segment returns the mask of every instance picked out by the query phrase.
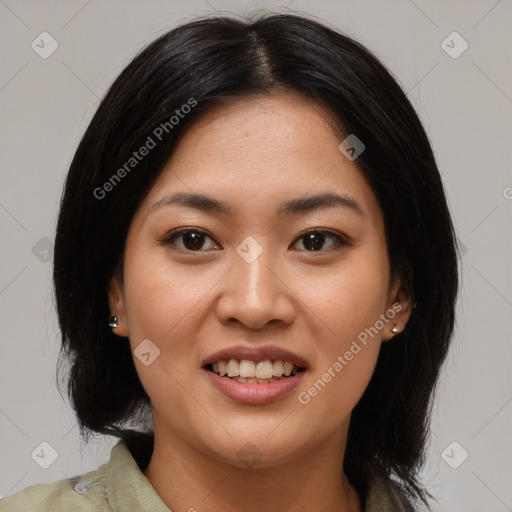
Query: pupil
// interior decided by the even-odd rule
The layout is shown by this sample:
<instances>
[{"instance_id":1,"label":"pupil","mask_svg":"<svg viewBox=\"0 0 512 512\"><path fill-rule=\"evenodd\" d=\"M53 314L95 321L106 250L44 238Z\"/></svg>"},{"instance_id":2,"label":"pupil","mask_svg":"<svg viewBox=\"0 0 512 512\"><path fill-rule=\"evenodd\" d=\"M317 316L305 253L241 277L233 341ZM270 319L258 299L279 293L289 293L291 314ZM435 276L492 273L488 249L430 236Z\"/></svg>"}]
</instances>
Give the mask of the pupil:
<instances>
[{"instance_id":1,"label":"pupil","mask_svg":"<svg viewBox=\"0 0 512 512\"><path fill-rule=\"evenodd\" d=\"M304 243L305 248L306 247L307 249L309 244L313 251L320 250L324 243L325 239L325 235L321 233L312 233L306 235L306 239Z\"/></svg>"},{"instance_id":2,"label":"pupil","mask_svg":"<svg viewBox=\"0 0 512 512\"><path fill-rule=\"evenodd\" d=\"M183 240L184 244L187 248L192 250L195 249L199 249L201 248L203 244L203 240L202 239L203 235L199 233L189 232L190 233L185 233L183 236Z\"/></svg>"}]
</instances>

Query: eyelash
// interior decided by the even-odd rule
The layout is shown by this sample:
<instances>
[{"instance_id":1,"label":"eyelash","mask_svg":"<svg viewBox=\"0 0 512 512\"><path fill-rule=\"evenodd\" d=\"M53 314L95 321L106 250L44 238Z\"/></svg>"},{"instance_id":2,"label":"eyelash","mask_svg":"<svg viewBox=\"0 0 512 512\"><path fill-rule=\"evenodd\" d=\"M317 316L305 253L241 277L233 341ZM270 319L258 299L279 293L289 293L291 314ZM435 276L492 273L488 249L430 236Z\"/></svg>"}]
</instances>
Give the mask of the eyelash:
<instances>
[{"instance_id":1,"label":"eyelash","mask_svg":"<svg viewBox=\"0 0 512 512\"><path fill-rule=\"evenodd\" d=\"M311 250L301 249L301 251L314 254L317 253L323 254L331 252L337 248L350 245L350 243L336 232L327 229L319 228L311 228L299 235L294 241L298 241L311 233L321 233L335 240L335 247L325 250ZM169 232L166 236L159 240L160 243L164 245L175 245L174 240L185 233L198 233L204 235L214 241L216 241L204 230L199 228L187 227L178 228ZM179 248L179 251L191 253L201 253L206 251L200 249L196 251L184 248Z\"/></svg>"}]
</instances>

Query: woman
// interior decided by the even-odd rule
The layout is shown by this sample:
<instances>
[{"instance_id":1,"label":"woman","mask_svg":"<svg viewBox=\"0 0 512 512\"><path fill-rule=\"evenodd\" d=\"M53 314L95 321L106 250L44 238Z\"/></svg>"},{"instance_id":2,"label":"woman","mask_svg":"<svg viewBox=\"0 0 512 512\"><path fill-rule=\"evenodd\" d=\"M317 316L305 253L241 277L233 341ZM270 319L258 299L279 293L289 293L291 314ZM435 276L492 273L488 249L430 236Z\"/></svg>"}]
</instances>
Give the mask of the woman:
<instances>
[{"instance_id":1,"label":"woman","mask_svg":"<svg viewBox=\"0 0 512 512\"><path fill-rule=\"evenodd\" d=\"M252 20L208 18L181 25L153 42L126 67L103 99L76 152L65 185L55 242L54 281L64 356L70 359L69 392L84 436L93 432L120 437L109 462L91 473L66 481L30 487L0 502L0 510L311 511L411 511L430 498L417 477L423 462L433 391L452 336L458 283L458 266L454 232L439 172L427 137L412 106L390 73L359 43L317 22L293 15L265 15Z\"/></svg>"}]
</instances>

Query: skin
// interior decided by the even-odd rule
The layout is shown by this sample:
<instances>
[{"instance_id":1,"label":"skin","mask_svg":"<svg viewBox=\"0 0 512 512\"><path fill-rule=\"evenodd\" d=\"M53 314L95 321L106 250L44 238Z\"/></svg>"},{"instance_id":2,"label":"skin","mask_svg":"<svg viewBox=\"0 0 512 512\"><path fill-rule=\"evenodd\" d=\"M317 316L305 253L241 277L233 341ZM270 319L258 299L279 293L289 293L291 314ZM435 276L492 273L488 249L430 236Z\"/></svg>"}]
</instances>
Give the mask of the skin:
<instances>
[{"instance_id":1,"label":"skin","mask_svg":"<svg viewBox=\"0 0 512 512\"><path fill-rule=\"evenodd\" d=\"M168 163L133 218L126 242L122 279L112 278L110 289L111 313L118 315L117 335L128 337L132 350L148 338L160 349L160 355L147 367L134 357L138 375L153 404L155 451L144 473L165 504L174 512L194 510L201 512L319 511L360 512L361 500L343 472L342 464L351 412L371 379L381 343L393 338L392 325L403 331L412 310L409 295L401 279L390 276L382 211L373 192L356 163L348 160L337 148L343 138L329 112L316 103L294 93L277 93L265 96L232 99L207 111L184 135ZM214 387L200 370L203 360L215 351L240 344L251 346L274 344L296 353L308 362L308 369L297 391L273 404L249 405L232 401ZM403 305L401 310L306 406L298 401L297 393L307 390L351 345L361 331L373 325L395 302ZM360 204L364 216L347 207L325 207L280 218L275 211L282 201L327 191L350 196ZM201 193L230 204L234 213L206 212L186 205L168 205L148 211L166 195L179 191ZM178 236L173 243L160 242L171 230L181 227L200 228L208 233L195 251ZM301 235L310 228L328 229L349 242L341 246L329 234L316 252ZM241 258L235 249L249 235L264 249L252 264ZM248 442L255 446L260 458L250 467L237 454Z\"/></svg>"}]
</instances>

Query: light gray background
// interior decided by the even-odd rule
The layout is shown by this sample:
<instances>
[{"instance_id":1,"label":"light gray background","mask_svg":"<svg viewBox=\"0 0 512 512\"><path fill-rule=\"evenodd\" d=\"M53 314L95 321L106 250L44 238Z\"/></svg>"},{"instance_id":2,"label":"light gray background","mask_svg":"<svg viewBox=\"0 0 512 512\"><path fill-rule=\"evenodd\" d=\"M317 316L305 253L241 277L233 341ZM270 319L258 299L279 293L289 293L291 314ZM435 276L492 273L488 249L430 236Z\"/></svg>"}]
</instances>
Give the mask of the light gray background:
<instances>
[{"instance_id":1,"label":"light gray background","mask_svg":"<svg viewBox=\"0 0 512 512\"><path fill-rule=\"evenodd\" d=\"M512 315L511 242L512 177L511 172L512 55L508 29L512 18L511 0L451 1L397 0L393 1L319 0L310 3L298 0L289 3L289 9L314 15L355 37L377 54L401 82L424 122L437 156L463 252L463 282L455 341L444 371L433 416L433 436L423 482L439 500L436 511L497 512L512 510L512 451L511 320ZM9 495L31 484L58 480L94 469L107 460L114 440L100 438L86 447L80 440L70 407L57 392L55 376L59 339L52 295L51 254L44 251L53 239L57 209L63 181L76 146L107 87L140 48L179 22L216 11L243 13L259 7L283 10L284 4L226 0L154 1L26 1L0 0L1 71L0 75L1 147L0 229L1 237L0 311L2 324L0 374L0 495ZM30 454L42 441L50 442L59 456L47 470L38 467ZM42 31L48 31L60 46L48 59L42 59L30 46ZM455 30L470 44L467 50L454 60L440 44ZM465 449L469 458L455 470L440 455L454 440L461 446L447 452L450 463L459 462ZM461 50L461 40L447 41L449 45Z\"/></svg>"}]
</instances>

